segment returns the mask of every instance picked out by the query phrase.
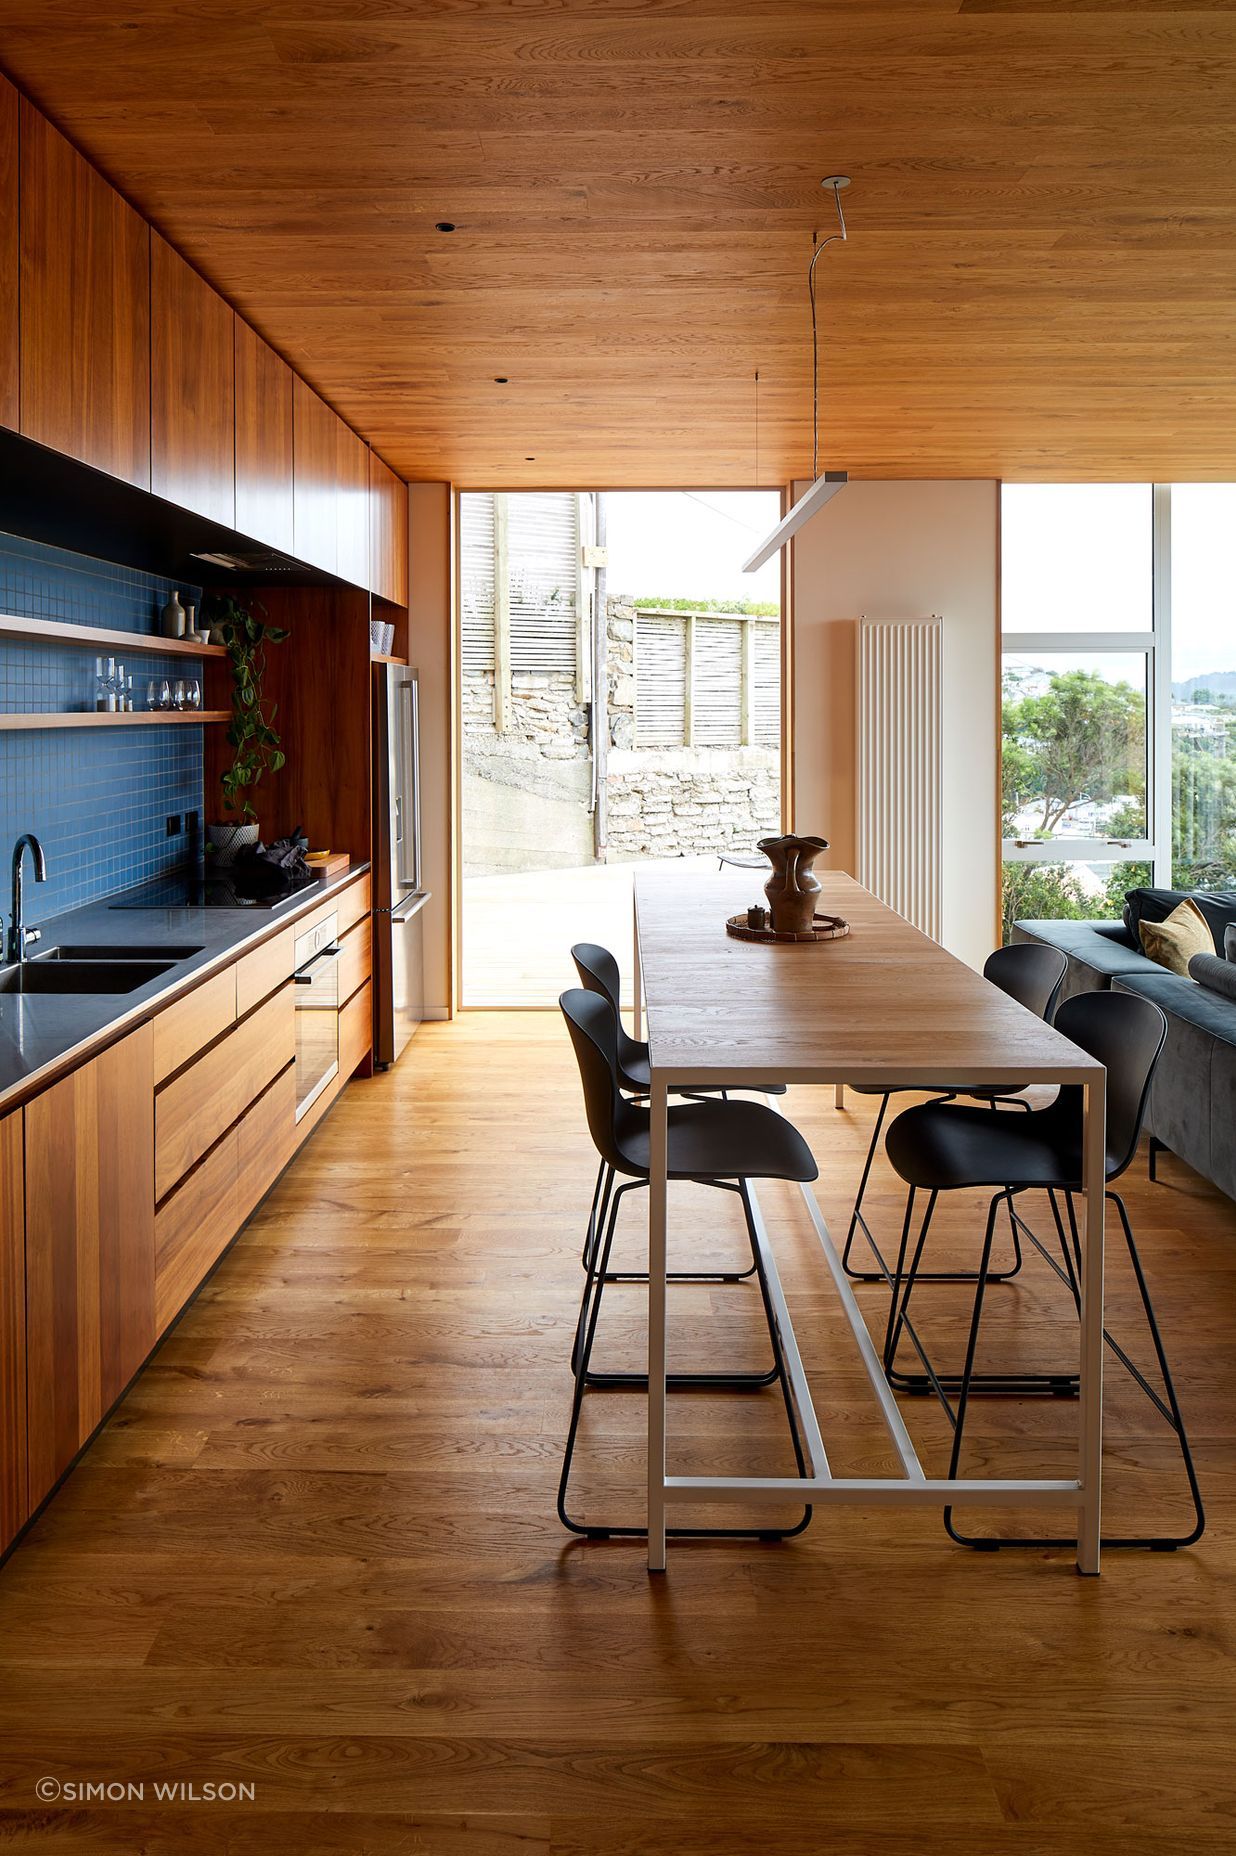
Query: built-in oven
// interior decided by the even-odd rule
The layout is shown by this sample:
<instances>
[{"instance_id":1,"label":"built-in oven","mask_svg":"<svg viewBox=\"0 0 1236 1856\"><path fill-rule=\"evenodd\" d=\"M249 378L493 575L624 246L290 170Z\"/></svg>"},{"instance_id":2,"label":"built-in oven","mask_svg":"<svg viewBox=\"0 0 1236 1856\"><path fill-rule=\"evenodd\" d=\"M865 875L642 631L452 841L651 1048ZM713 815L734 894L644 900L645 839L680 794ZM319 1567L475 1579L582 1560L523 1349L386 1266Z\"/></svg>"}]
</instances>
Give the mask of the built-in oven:
<instances>
[{"instance_id":1,"label":"built-in oven","mask_svg":"<svg viewBox=\"0 0 1236 1856\"><path fill-rule=\"evenodd\" d=\"M300 1120L339 1071L339 962L342 950L338 943L338 916L332 913L317 925L298 936L295 942L295 1046L296 1120Z\"/></svg>"}]
</instances>

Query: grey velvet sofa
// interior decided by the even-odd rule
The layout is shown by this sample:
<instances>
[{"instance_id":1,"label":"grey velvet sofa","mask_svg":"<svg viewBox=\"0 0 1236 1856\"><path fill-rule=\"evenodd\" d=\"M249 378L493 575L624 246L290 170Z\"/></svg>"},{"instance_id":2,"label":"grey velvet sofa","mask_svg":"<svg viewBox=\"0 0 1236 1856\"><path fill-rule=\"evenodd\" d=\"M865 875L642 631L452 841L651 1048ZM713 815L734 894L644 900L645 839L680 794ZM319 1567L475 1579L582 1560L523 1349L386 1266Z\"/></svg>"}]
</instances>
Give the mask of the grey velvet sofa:
<instances>
[{"instance_id":1,"label":"grey velvet sofa","mask_svg":"<svg viewBox=\"0 0 1236 1856\"><path fill-rule=\"evenodd\" d=\"M1169 972L1140 952L1131 929L1121 922L1031 920L1015 923L1013 940L1043 942L1064 952L1069 964L1060 998L1084 991L1109 988L1138 994L1159 1004L1168 1018L1168 1035L1152 1088L1146 1123L1147 1133L1236 1200L1236 998L1188 977ZM1219 954L1223 951L1222 923L1212 919Z\"/></svg>"}]
</instances>

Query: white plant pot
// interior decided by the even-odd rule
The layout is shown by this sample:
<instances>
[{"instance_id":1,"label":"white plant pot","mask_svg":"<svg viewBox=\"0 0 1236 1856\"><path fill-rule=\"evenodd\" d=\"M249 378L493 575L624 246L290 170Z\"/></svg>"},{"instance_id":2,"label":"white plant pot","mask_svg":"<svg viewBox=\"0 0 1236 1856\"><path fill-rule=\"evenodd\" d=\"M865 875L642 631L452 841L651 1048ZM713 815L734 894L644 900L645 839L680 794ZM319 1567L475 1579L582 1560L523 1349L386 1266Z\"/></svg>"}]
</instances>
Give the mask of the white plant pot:
<instances>
[{"instance_id":1,"label":"white plant pot","mask_svg":"<svg viewBox=\"0 0 1236 1856\"><path fill-rule=\"evenodd\" d=\"M234 864L239 850L258 843L259 831L257 823L248 822L235 824L207 824L206 834L213 861L218 867L228 867Z\"/></svg>"}]
</instances>

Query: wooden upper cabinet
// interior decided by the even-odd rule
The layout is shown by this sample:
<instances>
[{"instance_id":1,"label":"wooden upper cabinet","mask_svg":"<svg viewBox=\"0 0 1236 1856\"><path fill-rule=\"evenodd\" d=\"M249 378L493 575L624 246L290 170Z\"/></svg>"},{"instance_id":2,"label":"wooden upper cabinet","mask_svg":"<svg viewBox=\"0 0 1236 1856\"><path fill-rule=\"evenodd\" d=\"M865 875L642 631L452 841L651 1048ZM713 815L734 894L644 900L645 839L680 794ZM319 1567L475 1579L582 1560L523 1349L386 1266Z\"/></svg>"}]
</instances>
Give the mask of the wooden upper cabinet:
<instances>
[{"instance_id":1,"label":"wooden upper cabinet","mask_svg":"<svg viewBox=\"0 0 1236 1856\"><path fill-rule=\"evenodd\" d=\"M370 579L369 467L369 447L345 424L338 420L337 574L357 587L368 588Z\"/></svg>"},{"instance_id":2,"label":"wooden upper cabinet","mask_svg":"<svg viewBox=\"0 0 1236 1856\"><path fill-rule=\"evenodd\" d=\"M29 1514L26 1444L26 1368L23 1143L22 1114L19 1110L0 1120L0 1552L7 1546Z\"/></svg>"},{"instance_id":3,"label":"wooden upper cabinet","mask_svg":"<svg viewBox=\"0 0 1236 1856\"><path fill-rule=\"evenodd\" d=\"M236 529L242 534L290 554L294 551L293 506L293 373L286 363L239 315L235 319L235 425Z\"/></svg>"},{"instance_id":4,"label":"wooden upper cabinet","mask_svg":"<svg viewBox=\"0 0 1236 1856\"><path fill-rule=\"evenodd\" d=\"M294 440L294 553L296 558L334 574L338 563L338 479L341 421L319 395L297 375L293 382Z\"/></svg>"},{"instance_id":5,"label":"wooden upper cabinet","mask_svg":"<svg viewBox=\"0 0 1236 1856\"><path fill-rule=\"evenodd\" d=\"M146 223L24 97L20 102L20 148L21 432L35 441L147 490L150 486L150 230Z\"/></svg>"},{"instance_id":6,"label":"wooden upper cabinet","mask_svg":"<svg viewBox=\"0 0 1236 1856\"><path fill-rule=\"evenodd\" d=\"M407 485L372 451L370 457L370 505L371 527L370 584L375 595L403 606L407 606L409 591L408 568L408 528L409 510Z\"/></svg>"},{"instance_id":7,"label":"wooden upper cabinet","mask_svg":"<svg viewBox=\"0 0 1236 1856\"><path fill-rule=\"evenodd\" d=\"M34 1098L24 1109L26 1209L26 1317L29 1498L32 1509L43 1499L136 1372L155 1343L154 1132L151 1026L145 1025Z\"/></svg>"},{"instance_id":8,"label":"wooden upper cabinet","mask_svg":"<svg viewBox=\"0 0 1236 1856\"><path fill-rule=\"evenodd\" d=\"M151 488L165 500L198 513L231 529L235 520L235 439L234 310L159 234L151 234Z\"/></svg>"},{"instance_id":9,"label":"wooden upper cabinet","mask_svg":"<svg viewBox=\"0 0 1236 1856\"><path fill-rule=\"evenodd\" d=\"M19 423L19 212L18 133L18 94L4 77L0 75L0 424L16 430Z\"/></svg>"}]
</instances>

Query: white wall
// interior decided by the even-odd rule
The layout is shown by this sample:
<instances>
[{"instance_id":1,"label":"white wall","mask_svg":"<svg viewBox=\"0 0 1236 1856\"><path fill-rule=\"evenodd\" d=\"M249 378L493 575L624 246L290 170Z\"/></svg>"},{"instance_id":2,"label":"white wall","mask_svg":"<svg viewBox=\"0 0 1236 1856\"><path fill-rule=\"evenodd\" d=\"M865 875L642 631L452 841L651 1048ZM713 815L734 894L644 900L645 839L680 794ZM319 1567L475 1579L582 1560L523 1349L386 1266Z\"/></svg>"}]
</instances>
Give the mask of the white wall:
<instances>
[{"instance_id":1,"label":"white wall","mask_svg":"<svg viewBox=\"0 0 1236 1856\"><path fill-rule=\"evenodd\" d=\"M858 618L909 619L938 614L943 618L943 941L948 948L977 968L997 942L1000 860L998 812L998 485L993 481L885 481L850 483L794 540L791 567L794 637L795 828L829 836L833 867L854 870L856 861L854 806L854 625Z\"/></svg>"},{"instance_id":2,"label":"white wall","mask_svg":"<svg viewBox=\"0 0 1236 1856\"><path fill-rule=\"evenodd\" d=\"M410 560L409 657L420 683L422 871L433 898L423 911L426 1015L431 1018L449 1018L452 1008L452 954L453 916L451 890L452 770L452 675L454 590L453 494L449 483L414 483L409 485Z\"/></svg>"}]
</instances>

